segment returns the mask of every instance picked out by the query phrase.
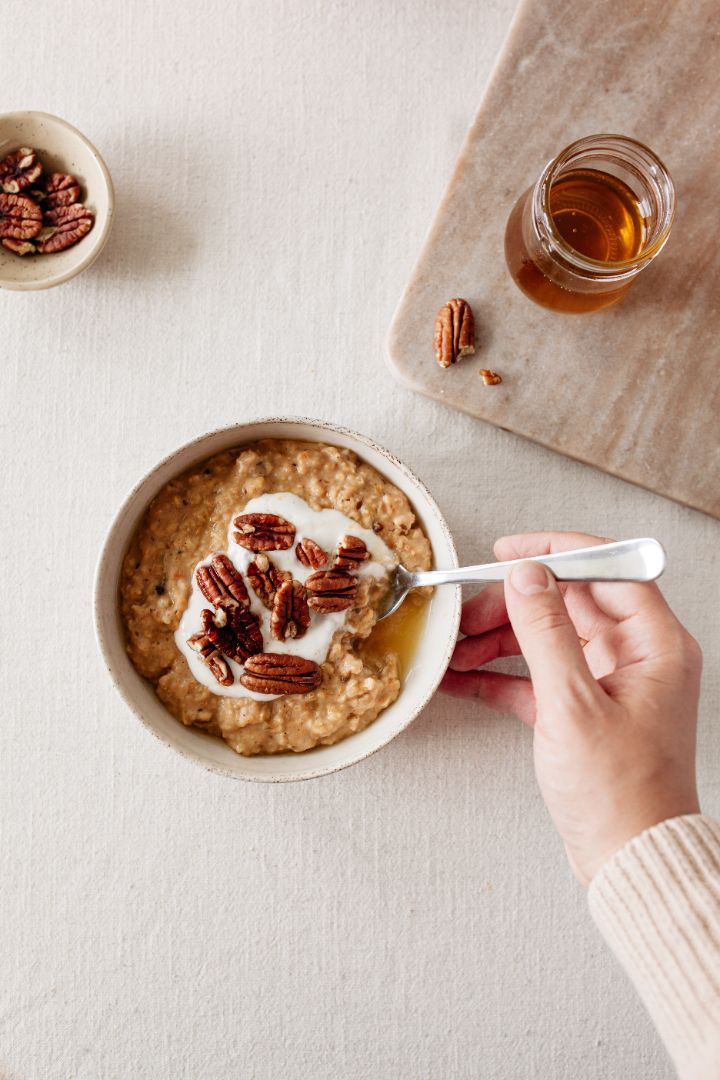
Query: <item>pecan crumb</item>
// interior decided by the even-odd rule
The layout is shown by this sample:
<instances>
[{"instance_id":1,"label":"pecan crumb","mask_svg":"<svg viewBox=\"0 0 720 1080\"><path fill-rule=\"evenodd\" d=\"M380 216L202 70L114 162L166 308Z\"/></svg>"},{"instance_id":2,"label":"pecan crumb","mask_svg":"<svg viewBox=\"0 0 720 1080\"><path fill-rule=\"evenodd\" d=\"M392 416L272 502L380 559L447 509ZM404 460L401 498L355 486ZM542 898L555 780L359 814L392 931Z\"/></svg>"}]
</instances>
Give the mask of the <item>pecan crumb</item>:
<instances>
[{"instance_id":1,"label":"pecan crumb","mask_svg":"<svg viewBox=\"0 0 720 1080\"><path fill-rule=\"evenodd\" d=\"M479 370L479 373L482 378L485 385L496 385L502 383L502 377L497 373L489 369L484 368Z\"/></svg>"}]
</instances>

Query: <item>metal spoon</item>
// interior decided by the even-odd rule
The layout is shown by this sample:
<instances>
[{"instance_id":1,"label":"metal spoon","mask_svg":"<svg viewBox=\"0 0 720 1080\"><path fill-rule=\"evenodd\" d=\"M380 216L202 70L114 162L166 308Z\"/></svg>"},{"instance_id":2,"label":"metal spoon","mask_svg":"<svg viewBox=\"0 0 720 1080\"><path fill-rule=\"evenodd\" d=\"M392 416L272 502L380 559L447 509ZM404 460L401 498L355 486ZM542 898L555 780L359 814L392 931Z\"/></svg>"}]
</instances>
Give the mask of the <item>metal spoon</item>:
<instances>
[{"instance_id":1,"label":"metal spoon","mask_svg":"<svg viewBox=\"0 0 720 1080\"><path fill-rule=\"evenodd\" d=\"M543 563L559 581L628 581L643 582L655 580L663 573L666 565L665 551L657 540L650 538L640 538L556 553L531 557L527 560L513 560L454 569L411 572L401 564L397 565L387 593L379 610L378 621L387 617L398 608L409 591L417 587L464 583L496 582L504 580L513 566L522 561L533 561Z\"/></svg>"}]
</instances>

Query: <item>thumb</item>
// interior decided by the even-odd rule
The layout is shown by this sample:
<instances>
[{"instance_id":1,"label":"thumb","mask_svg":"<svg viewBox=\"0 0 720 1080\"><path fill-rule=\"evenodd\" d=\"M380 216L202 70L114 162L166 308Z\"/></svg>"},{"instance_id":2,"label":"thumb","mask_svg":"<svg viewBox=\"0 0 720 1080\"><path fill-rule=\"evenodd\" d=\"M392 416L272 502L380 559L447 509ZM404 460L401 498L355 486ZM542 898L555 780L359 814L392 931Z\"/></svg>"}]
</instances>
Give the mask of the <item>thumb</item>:
<instances>
[{"instance_id":1,"label":"thumb","mask_svg":"<svg viewBox=\"0 0 720 1080\"><path fill-rule=\"evenodd\" d=\"M505 583L505 596L508 615L522 652L529 667L539 713L547 714L563 702L567 705L592 699L603 693L590 673L576 632L555 579L542 563L524 561L513 567Z\"/></svg>"}]
</instances>

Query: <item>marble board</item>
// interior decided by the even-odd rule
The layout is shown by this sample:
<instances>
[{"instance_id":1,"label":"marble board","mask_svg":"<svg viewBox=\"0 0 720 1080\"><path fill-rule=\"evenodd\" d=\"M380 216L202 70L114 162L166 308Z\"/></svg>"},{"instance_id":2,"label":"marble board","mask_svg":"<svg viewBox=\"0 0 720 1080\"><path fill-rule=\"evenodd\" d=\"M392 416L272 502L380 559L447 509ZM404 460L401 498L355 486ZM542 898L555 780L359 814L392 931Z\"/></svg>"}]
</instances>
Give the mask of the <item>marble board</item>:
<instances>
[{"instance_id":1,"label":"marble board","mask_svg":"<svg viewBox=\"0 0 720 1080\"><path fill-rule=\"evenodd\" d=\"M575 0L522 0L447 189L394 318L388 342L389 365L404 385L502 428L714 516L720 517L720 108L717 57L720 51L720 12L716 0L606 0L599 4L580 4ZM601 132L626 134L650 145L667 165L677 188L678 214L668 245L617 306L593 314L565 315L540 309L518 290L506 270L503 251L504 227L513 204L554 154L578 137ZM435 314L446 299L465 296L476 314L477 353L445 371L435 362L432 343ZM486 387L477 372L482 367L500 372L503 383Z\"/></svg>"}]
</instances>

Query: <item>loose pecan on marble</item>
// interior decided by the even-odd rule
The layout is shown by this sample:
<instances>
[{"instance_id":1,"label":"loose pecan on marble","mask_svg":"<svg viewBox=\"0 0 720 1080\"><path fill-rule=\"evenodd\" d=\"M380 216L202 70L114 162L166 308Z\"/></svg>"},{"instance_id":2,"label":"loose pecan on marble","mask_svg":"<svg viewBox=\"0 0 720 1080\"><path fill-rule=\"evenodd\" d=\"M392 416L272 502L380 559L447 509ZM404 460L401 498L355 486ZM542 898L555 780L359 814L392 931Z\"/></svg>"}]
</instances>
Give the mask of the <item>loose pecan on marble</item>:
<instances>
[{"instance_id":1,"label":"loose pecan on marble","mask_svg":"<svg viewBox=\"0 0 720 1080\"><path fill-rule=\"evenodd\" d=\"M39 207L30 199L21 195L0 193L0 238L24 241L29 240L37 236L42 227L42 213Z\"/></svg>"},{"instance_id":2,"label":"loose pecan on marble","mask_svg":"<svg viewBox=\"0 0 720 1080\"><path fill-rule=\"evenodd\" d=\"M307 693L315 689L321 681L321 671L317 664L300 656L287 654L269 653L262 653L249 659L245 665L245 669L240 681L245 688L258 693L282 695Z\"/></svg>"},{"instance_id":3,"label":"loose pecan on marble","mask_svg":"<svg viewBox=\"0 0 720 1080\"><path fill-rule=\"evenodd\" d=\"M227 608L235 606L249 607L249 596L241 575L227 555L219 553L212 556L211 565L198 567L196 574L197 584L204 596L213 606Z\"/></svg>"},{"instance_id":4,"label":"loose pecan on marble","mask_svg":"<svg viewBox=\"0 0 720 1080\"><path fill-rule=\"evenodd\" d=\"M36 249L42 254L54 253L67 249L79 241L92 229L94 222L94 214L80 202L72 205L63 205L46 211L43 216L43 232Z\"/></svg>"},{"instance_id":5,"label":"loose pecan on marble","mask_svg":"<svg viewBox=\"0 0 720 1080\"><path fill-rule=\"evenodd\" d=\"M259 553L255 559L249 563L246 571L248 579L253 589L265 607L272 611L277 591L284 582L291 580L291 574L276 567L265 553Z\"/></svg>"},{"instance_id":6,"label":"loose pecan on marble","mask_svg":"<svg viewBox=\"0 0 720 1080\"><path fill-rule=\"evenodd\" d=\"M342 537L338 545L333 565L334 569L355 570L363 563L371 557L363 540L350 534Z\"/></svg>"},{"instance_id":7,"label":"loose pecan on marble","mask_svg":"<svg viewBox=\"0 0 720 1080\"><path fill-rule=\"evenodd\" d=\"M328 555L315 541L305 536L295 547L295 554L299 561L306 567L318 570L328 562Z\"/></svg>"},{"instance_id":8,"label":"loose pecan on marble","mask_svg":"<svg viewBox=\"0 0 720 1080\"><path fill-rule=\"evenodd\" d=\"M21 147L0 161L0 190L10 194L17 194L33 185L42 174L42 167L34 150L27 147Z\"/></svg>"},{"instance_id":9,"label":"loose pecan on marble","mask_svg":"<svg viewBox=\"0 0 720 1080\"><path fill-rule=\"evenodd\" d=\"M284 641L289 638L293 639L303 637L310 623L310 614L305 586L296 580L290 580L281 585L276 594L270 620L270 628L272 636L277 640Z\"/></svg>"},{"instance_id":10,"label":"loose pecan on marble","mask_svg":"<svg viewBox=\"0 0 720 1080\"><path fill-rule=\"evenodd\" d=\"M305 584L308 594L308 603L310 608L320 613L326 613L344 610L352 606L355 602L357 586L356 580L344 570L318 571L306 579Z\"/></svg>"},{"instance_id":11,"label":"loose pecan on marble","mask_svg":"<svg viewBox=\"0 0 720 1080\"><path fill-rule=\"evenodd\" d=\"M474 353L474 320L472 309L465 299L455 298L448 301L438 312L435 323L434 346L436 359L442 368L448 368L461 357Z\"/></svg>"},{"instance_id":12,"label":"loose pecan on marble","mask_svg":"<svg viewBox=\"0 0 720 1080\"><path fill-rule=\"evenodd\" d=\"M278 515L262 513L252 513L237 516L233 521L237 531L233 533L233 539L241 546L253 552L263 552L271 550L282 550L289 549L293 544L296 530L294 525Z\"/></svg>"}]
</instances>

